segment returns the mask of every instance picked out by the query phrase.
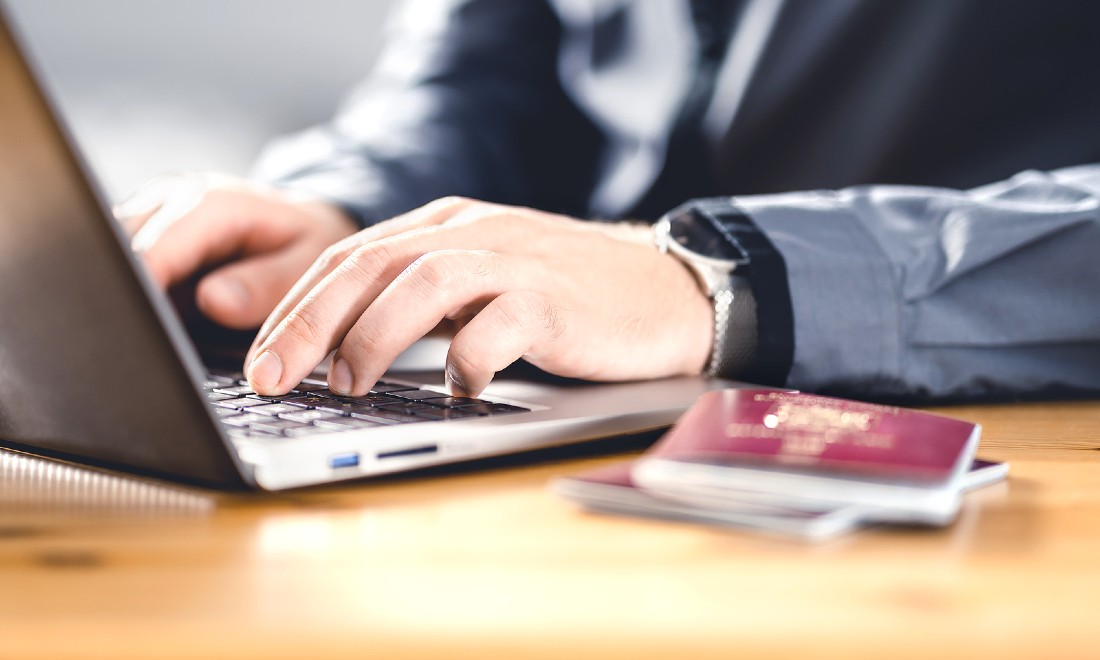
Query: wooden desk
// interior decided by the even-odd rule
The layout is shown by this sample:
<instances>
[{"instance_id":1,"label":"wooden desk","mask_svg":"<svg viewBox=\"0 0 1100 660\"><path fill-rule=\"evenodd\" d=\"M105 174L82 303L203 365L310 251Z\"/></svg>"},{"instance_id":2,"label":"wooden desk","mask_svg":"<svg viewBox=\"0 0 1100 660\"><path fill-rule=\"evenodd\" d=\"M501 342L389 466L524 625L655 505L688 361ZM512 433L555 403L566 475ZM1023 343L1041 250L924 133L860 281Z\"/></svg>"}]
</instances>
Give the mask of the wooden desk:
<instances>
[{"instance_id":1,"label":"wooden desk","mask_svg":"<svg viewBox=\"0 0 1100 660\"><path fill-rule=\"evenodd\" d=\"M969 496L960 521L946 530L873 529L818 546L687 525L584 514L547 492L546 480L622 458L622 445L566 451L425 475L273 496L210 496L94 482L83 470L40 475L43 463L6 455L0 500L0 657L261 657L272 658L445 656L478 658L901 657L1100 657L1100 402L951 408L950 413L985 425L980 455L1013 463L1010 482ZM146 501L145 507L115 505L126 498Z\"/></svg>"}]
</instances>

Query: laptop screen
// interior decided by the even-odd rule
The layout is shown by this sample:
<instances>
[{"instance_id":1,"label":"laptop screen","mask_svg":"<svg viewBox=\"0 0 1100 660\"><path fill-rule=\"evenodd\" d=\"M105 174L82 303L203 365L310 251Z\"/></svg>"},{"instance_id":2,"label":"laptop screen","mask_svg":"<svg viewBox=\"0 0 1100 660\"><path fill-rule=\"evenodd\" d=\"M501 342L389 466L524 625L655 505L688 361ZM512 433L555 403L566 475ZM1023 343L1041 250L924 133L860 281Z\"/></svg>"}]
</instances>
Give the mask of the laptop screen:
<instances>
[{"instance_id":1,"label":"laptop screen","mask_svg":"<svg viewBox=\"0 0 1100 660\"><path fill-rule=\"evenodd\" d=\"M0 13L0 441L10 445L215 484L240 484L240 476L192 382L201 369L167 302L140 275L131 253L40 89L15 40L7 20Z\"/></svg>"}]
</instances>

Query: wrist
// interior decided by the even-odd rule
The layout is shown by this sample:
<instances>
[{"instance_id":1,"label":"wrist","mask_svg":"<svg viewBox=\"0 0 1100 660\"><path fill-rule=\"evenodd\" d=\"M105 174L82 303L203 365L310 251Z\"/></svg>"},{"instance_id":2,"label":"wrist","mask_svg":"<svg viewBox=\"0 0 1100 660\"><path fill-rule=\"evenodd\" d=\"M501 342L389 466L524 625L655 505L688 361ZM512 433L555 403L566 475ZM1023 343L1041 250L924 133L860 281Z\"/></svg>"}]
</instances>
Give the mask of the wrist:
<instances>
[{"instance_id":1,"label":"wrist","mask_svg":"<svg viewBox=\"0 0 1100 660\"><path fill-rule=\"evenodd\" d=\"M740 274L750 268L749 256L736 245L731 245L702 210L685 205L665 216L654 227L654 241L660 251L677 259L694 277L698 290L709 303L711 337L703 346L709 349L701 370L705 375L733 378L747 369L755 357L757 338L755 301L747 278Z\"/></svg>"},{"instance_id":2,"label":"wrist","mask_svg":"<svg viewBox=\"0 0 1100 660\"><path fill-rule=\"evenodd\" d=\"M689 265L675 255L664 252L662 257L676 264L675 269L684 275L684 284L680 297L683 303L675 307L681 316L676 321L681 330L676 341L675 350L679 355L683 365L683 373L694 375L706 375L713 357L716 338L716 318L714 301L709 295L706 287Z\"/></svg>"}]
</instances>

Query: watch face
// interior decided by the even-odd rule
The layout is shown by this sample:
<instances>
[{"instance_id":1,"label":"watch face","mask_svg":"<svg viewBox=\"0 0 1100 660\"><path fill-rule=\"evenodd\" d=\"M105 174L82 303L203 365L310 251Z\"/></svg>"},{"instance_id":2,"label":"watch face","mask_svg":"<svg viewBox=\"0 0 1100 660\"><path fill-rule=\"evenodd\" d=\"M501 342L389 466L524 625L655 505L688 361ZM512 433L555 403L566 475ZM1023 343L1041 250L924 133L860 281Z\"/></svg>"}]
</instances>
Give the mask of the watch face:
<instances>
[{"instance_id":1,"label":"watch face","mask_svg":"<svg viewBox=\"0 0 1100 660\"><path fill-rule=\"evenodd\" d=\"M738 245L731 243L732 237L727 238L728 232L724 233L717 228L714 223L702 214L698 209L688 208L670 217L670 238L688 251L710 259L741 264L747 263L749 257Z\"/></svg>"}]
</instances>

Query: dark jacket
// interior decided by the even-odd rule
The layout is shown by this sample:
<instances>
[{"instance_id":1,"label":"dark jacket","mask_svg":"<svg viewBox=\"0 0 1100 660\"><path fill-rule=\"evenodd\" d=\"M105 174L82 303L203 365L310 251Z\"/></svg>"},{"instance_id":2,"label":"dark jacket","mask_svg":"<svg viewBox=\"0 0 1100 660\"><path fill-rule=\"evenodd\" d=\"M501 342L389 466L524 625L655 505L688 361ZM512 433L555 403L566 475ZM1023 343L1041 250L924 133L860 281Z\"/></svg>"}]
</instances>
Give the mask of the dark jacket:
<instances>
[{"instance_id":1,"label":"dark jacket","mask_svg":"<svg viewBox=\"0 0 1100 660\"><path fill-rule=\"evenodd\" d=\"M455 194L596 218L653 218L687 199L720 195L746 212L785 263L785 287L755 282L763 361L772 384L861 395L982 396L1100 388L1100 248L1100 167L1050 171L1100 161L1100 4L1067 0L750 0L723 3L681 0L429 0L406 5L394 21L387 49L373 74L330 124L273 144L257 168L259 176L334 199L368 225L444 195Z\"/></svg>"}]
</instances>

